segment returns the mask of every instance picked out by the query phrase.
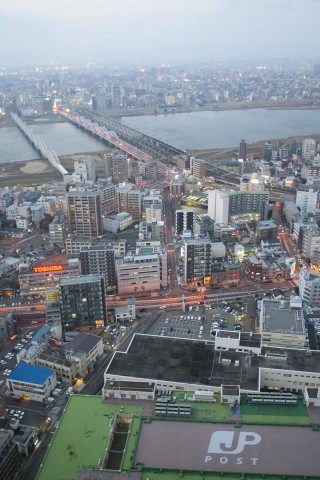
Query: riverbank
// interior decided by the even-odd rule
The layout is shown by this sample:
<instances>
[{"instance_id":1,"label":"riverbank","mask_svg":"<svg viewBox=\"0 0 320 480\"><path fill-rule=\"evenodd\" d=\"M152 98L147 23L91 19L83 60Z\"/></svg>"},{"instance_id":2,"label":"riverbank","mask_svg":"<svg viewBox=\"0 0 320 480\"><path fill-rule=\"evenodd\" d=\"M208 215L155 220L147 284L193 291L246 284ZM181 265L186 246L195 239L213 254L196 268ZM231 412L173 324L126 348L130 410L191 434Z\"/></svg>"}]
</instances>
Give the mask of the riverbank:
<instances>
[{"instance_id":1,"label":"riverbank","mask_svg":"<svg viewBox=\"0 0 320 480\"><path fill-rule=\"evenodd\" d=\"M27 186L35 184L39 185L47 183L53 180L61 180L62 176L48 161L40 159L34 159L34 160L19 162L3 164L0 165L0 188L16 186ZM90 155L95 159L96 171L97 176L101 177L105 177L105 161L103 157L104 153L109 153L114 150L106 148L106 150L100 153L90 152L59 157L62 165L71 173L74 169L74 162L85 155Z\"/></svg>"},{"instance_id":2,"label":"riverbank","mask_svg":"<svg viewBox=\"0 0 320 480\"><path fill-rule=\"evenodd\" d=\"M320 142L320 134L308 134L310 135L305 135L285 137L273 139L268 139L260 140L251 144L247 144L247 157L249 157L253 154L257 154L259 153L263 154L264 150L265 143L271 141L272 145L275 146L280 142L284 144L289 144L294 141L301 142L307 138L312 138L316 140L316 142ZM191 155L196 155L204 159L218 162L224 160L231 159L237 157L239 150L239 147L226 148L200 149L190 150Z\"/></svg>"},{"instance_id":3,"label":"riverbank","mask_svg":"<svg viewBox=\"0 0 320 480\"><path fill-rule=\"evenodd\" d=\"M135 108L125 109L125 108L109 110L105 112L105 115L117 119L123 117L169 115L180 113L187 113L209 111L243 110L254 109L287 110L320 110L320 100L292 100L290 101L276 101L254 102L241 102L219 103L207 104L203 106L168 106L165 108L147 107L143 108Z\"/></svg>"}]
</instances>

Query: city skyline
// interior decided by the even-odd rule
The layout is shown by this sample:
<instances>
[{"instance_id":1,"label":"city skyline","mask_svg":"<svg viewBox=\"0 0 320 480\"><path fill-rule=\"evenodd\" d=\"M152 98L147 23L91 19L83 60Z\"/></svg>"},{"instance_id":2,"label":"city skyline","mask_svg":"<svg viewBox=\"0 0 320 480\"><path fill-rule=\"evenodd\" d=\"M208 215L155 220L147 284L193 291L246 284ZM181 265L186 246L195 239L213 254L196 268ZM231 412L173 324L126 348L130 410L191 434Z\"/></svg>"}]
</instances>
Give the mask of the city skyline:
<instances>
[{"instance_id":1,"label":"city skyline","mask_svg":"<svg viewBox=\"0 0 320 480\"><path fill-rule=\"evenodd\" d=\"M5 1L1 8L0 25L0 40L6 47L2 54L2 64L29 64L57 62L102 62L111 64L176 62L181 63L246 59L252 59L317 57L317 19L320 12L320 4L313 0L302 2L298 0L265 1L263 13L259 2L247 0L240 3L227 0L202 0L199 4L193 0L153 3L142 0L131 2L127 0L105 2L94 0L90 3L70 1L66 4L59 0L51 5L32 0L27 4L20 0L10 2Z\"/></svg>"}]
</instances>

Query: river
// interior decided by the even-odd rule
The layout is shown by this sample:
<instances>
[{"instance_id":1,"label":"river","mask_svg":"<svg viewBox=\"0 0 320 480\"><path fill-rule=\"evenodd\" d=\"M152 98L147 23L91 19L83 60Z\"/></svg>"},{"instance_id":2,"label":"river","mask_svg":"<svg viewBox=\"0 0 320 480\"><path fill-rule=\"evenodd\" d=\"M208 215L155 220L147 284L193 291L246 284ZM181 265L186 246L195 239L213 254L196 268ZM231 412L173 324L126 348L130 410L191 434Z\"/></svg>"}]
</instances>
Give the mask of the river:
<instances>
[{"instance_id":1,"label":"river","mask_svg":"<svg viewBox=\"0 0 320 480\"><path fill-rule=\"evenodd\" d=\"M33 132L37 134L41 140L45 142L48 148L54 150L58 156L68 155L85 152L98 152L106 149L106 145L96 139L68 122L61 123L50 123L29 126ZM4 127L0 129L0 163L10 163L18 161L25 161L39 158L38 154L17 127Z\"/></svg>"},{"instance_id":2,"label":"river","mask_svg":"<svg viewBox=\"0 0 320 480\"><path fill-rule=\"evenodd\" d=\"M121 119L124 124L176 146L185 149L229 148L238 146L241 139L245 139L247 143L263 140L303 135L320 134L320 110L287 110L249 109L244 110L207 111L150 116L125 117ZM87 152L97 152L105 150L105 145L83 131L67 122L59 123L40 124L31 126L32 130L46 143L49 149L53 149L57 154L61 156ZM2 127L0 131L0 164L39 158L37 154L17 127Z\"/></svg>"},{"instance_id":3,"label":"river","mask_svg":"<svg viewBox=\"0 0 320 480\"><path fill-rule=\"evenodd\" d=\"M238 146L241 139L245 139L247 143L253 143L261 140L276 139L302 135L320 134L320 110L290 110L248 109L243 110L207 111L174 114L125 117L121 119L122 123L180 148L187 149L229 148Z\"/></svg>"}]
</instances>

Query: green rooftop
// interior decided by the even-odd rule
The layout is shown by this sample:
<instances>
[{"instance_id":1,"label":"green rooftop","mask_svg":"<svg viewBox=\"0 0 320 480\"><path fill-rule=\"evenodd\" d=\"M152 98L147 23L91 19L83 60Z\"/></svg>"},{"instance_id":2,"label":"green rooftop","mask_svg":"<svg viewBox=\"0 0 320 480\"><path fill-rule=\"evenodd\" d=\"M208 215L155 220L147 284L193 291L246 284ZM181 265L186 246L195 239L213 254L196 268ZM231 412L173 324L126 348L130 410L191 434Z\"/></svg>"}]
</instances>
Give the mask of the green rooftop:
<instances>
[{"instance_id":1,"label":"green rooftop","mask_svg":"<svg viewBox=\"0 0 320 480\"><path fill-rule=\"evenodd\" d=\"M132 424L127 446L122 465L122 470L129 470L131 466L130 458L134 449L140 426L140 418L142 410L141 406L125 406L102 403L101 397L94 396L72 395L69 400L64 413L59 423L59 427L56 431L37 477L37 480L76 480L79 470L98 470L103 459L108 443L109 435L115 414L122 414L133 415Z\"/></svg>"}]
</instances>

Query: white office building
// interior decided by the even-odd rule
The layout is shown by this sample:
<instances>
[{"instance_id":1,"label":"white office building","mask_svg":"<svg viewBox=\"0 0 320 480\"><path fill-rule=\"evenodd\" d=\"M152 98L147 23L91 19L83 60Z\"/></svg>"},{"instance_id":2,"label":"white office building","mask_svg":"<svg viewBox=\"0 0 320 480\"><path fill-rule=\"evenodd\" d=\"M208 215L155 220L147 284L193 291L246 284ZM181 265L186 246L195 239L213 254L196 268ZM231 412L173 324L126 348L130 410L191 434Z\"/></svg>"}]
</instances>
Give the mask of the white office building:
<instances>
[{"instance_id":1,"label":"white office building","mask_svg":"<svg viewBox=\"0 0 320 480\"><path fill-rule=\"evenodd\" d=\"M124 212L113 215L107 216L108 217L103 217L103 227L105 231L110 232L115 234L128 228L132 226L133 224L133 219L132 215L127 212Z\"/></svg>"},{"instance_id":2,"label":"white office building","mask_svg":"<svg viewBox=\"0 0 320 480\"><path fill-rule=\"evenodd\" d=\"M314 189L310 189L307 191L297 191L296 196L296 206L299 207L302 214L306 214L311 211L316 209L317 207L318 192L313 190Z\"/></svg>"},{"instance_id":3,"label":"white office building","mask_svg":"<svg viewBox=\"0 0 320 480\"><path fill-rule=\"evenodd\" d=\"M301 270L299 280L299 291L302 298L303 303L311 307L320 306L320 274L312 271L306 270Z\"/></svg>"},{"instance_id":4,"label":"white office building","mask_svg":"<svg viewBox=\"0 0 320 480\"><path fill-rule=\"evenodd\" d=\"M213 190L208 192L208 214L210 218L219 224L228 224L229 204L229 196L227 192L218 190Z\"/></svg>"}]
</instances>

